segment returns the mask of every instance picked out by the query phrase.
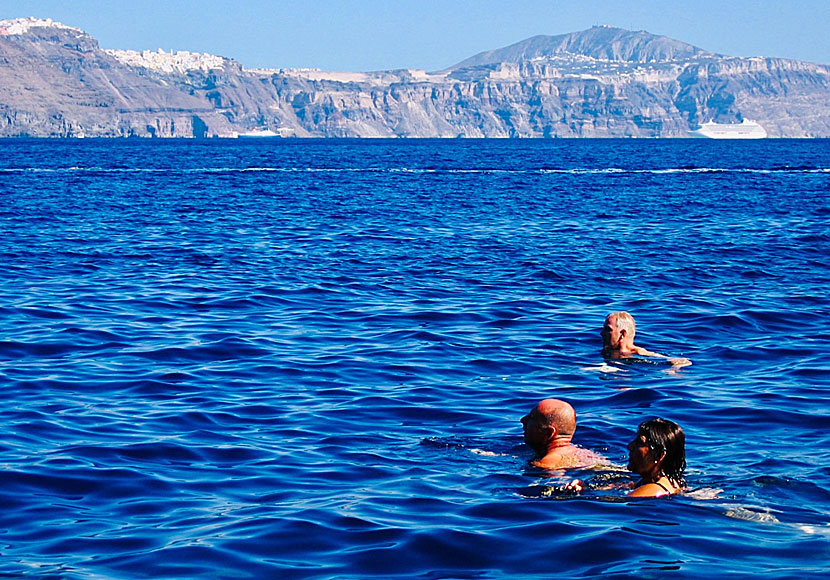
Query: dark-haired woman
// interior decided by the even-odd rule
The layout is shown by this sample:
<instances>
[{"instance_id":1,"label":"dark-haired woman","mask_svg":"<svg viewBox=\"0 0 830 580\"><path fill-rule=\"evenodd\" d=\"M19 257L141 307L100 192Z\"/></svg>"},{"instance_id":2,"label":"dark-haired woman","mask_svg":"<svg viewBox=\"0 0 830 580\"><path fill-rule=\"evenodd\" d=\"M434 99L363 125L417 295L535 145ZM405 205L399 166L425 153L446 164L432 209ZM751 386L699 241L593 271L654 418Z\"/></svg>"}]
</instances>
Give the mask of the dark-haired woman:
<instances>
[{"instance_id":1,"label":"dark-haired woman","mask_svg":"<svg viewBox=\"0 0 830 580\"><path fill-rule=\"evenodd\" d=\"M678 493L685 487L683 474L686 465L685 456L685 436L680 426L669 420L657 418L643 422L639 426L634 440L628 445L629 455L628 469L640 475L641 479L629 495L636 497L658 497Z\"/></svg>"}]
</instances>

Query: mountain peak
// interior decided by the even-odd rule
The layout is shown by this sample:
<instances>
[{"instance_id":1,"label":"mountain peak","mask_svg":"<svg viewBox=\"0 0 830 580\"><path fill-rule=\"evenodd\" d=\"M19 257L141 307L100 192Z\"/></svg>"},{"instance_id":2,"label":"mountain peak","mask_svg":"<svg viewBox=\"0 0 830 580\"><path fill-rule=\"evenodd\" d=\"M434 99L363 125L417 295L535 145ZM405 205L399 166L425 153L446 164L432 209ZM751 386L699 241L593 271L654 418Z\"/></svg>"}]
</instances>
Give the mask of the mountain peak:
<instances>
[{"instance_id":1,"label":"mountain peak","mask_svg":"<svg viewBox=\"0 0 830 580\"><path fill-rule=\"evenodd\" d=\"M104 52L115 58L124 65L148 69L167 74L185 74L190 71L199 70L206 72L216 69L224 69L230 61L223 57L210 54L185 51L174 51L166 52L160 48L156 51L145 50L140 52L131 50L105 49Z\"/></svg>"},{"instance_id":2,"label":"mountain peak","mask_svg":"<svg viewBox=\"0 0 830 580\"><path fill-rule=\"evenodd\" d=\"M603 60L649 63L681 60L711 54L695 46L663 36L651 34L645 31L634 31L604 25L577 32L555 36L538 35L503 48L482 52L449 68L456 69L495 64L502 62L520 62L533 59L569 54L575 54Z\"/></svg>"}]
</instances>

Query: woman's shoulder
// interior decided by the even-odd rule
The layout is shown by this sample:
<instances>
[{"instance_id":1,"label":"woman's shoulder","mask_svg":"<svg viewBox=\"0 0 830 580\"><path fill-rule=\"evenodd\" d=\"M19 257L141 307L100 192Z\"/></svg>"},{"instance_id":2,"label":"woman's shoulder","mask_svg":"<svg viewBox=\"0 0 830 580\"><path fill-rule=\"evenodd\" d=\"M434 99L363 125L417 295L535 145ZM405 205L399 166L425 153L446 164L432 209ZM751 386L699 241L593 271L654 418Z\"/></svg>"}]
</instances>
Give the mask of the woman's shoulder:
<instances>
[{"instance_id":1,"label":"woman's shoulder","mask_svg":"<svg viewBox=\"0 0 830 580\"><path fill-rule=\"evenodd\" d=\"M633 497L659 497L676 493L678 490L665 477L655 483L646 483L635 488L629 495Z\"/></svg>"}]
</instances>

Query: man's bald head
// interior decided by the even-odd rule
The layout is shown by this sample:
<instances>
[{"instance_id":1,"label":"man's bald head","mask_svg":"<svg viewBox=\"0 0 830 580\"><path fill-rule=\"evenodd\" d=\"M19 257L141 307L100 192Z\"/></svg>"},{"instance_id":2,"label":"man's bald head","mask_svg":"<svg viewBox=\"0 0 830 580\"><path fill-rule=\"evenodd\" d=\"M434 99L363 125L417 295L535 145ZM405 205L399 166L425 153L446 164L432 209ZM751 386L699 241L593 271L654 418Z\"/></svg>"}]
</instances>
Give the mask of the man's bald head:
<instances>
[{"instance_id":1,"label":"man's bald head","mask_svg":"<svg viewBox=\"0 0 830 580\"><path fill-rule=\"evenodd\" d=\"M537 404L537 409L545 424L555 428L558 435L570 438L575 433L576 425L576 415L572 406L564 401L556 399L546 399Z\"/></svg>"},{"instance_id":2,"label":"man's bald head","mask_svg":"<svg viewBox=\"0 0 830 580\"><path fill-rule=\"evenodd\" d=\"M596 464L601 457L581 449L571 443L576 427L576 413L569 403L556 399L544 399L534 406L530 412L521 419L524 431L524 441L537 455L532 465L549 469L557 469Z\"/></svg>"}]
</instances>

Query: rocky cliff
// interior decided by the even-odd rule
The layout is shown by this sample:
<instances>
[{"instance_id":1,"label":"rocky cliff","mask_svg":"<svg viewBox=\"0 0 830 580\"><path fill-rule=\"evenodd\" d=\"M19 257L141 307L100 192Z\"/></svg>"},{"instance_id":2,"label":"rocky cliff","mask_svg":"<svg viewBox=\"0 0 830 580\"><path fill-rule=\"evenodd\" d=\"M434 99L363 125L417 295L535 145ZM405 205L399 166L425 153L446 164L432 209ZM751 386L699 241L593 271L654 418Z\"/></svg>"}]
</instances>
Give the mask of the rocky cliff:
<instances>
[{"instance_id":1,"label":"rocky cliff","mask_svg":"<svg viewBox=\"0 0 830 580\"><path fill-rule=\"evenodd\" d=\"M97 42L83 31L46 20L0 21L0 136L88 136L196 137L235 136L247 133L305 137L681 137L705 121L738 122L746 117L760 123L772 137L830 137L830 66L781 59L724 57L666 37L601 26L565 36L538 36L502 49L484 52L438 73L412 70L348 73L302 69L248 70L232 59L192 53L137 52L100 49Z\"/></svg>"}]
</instances>

